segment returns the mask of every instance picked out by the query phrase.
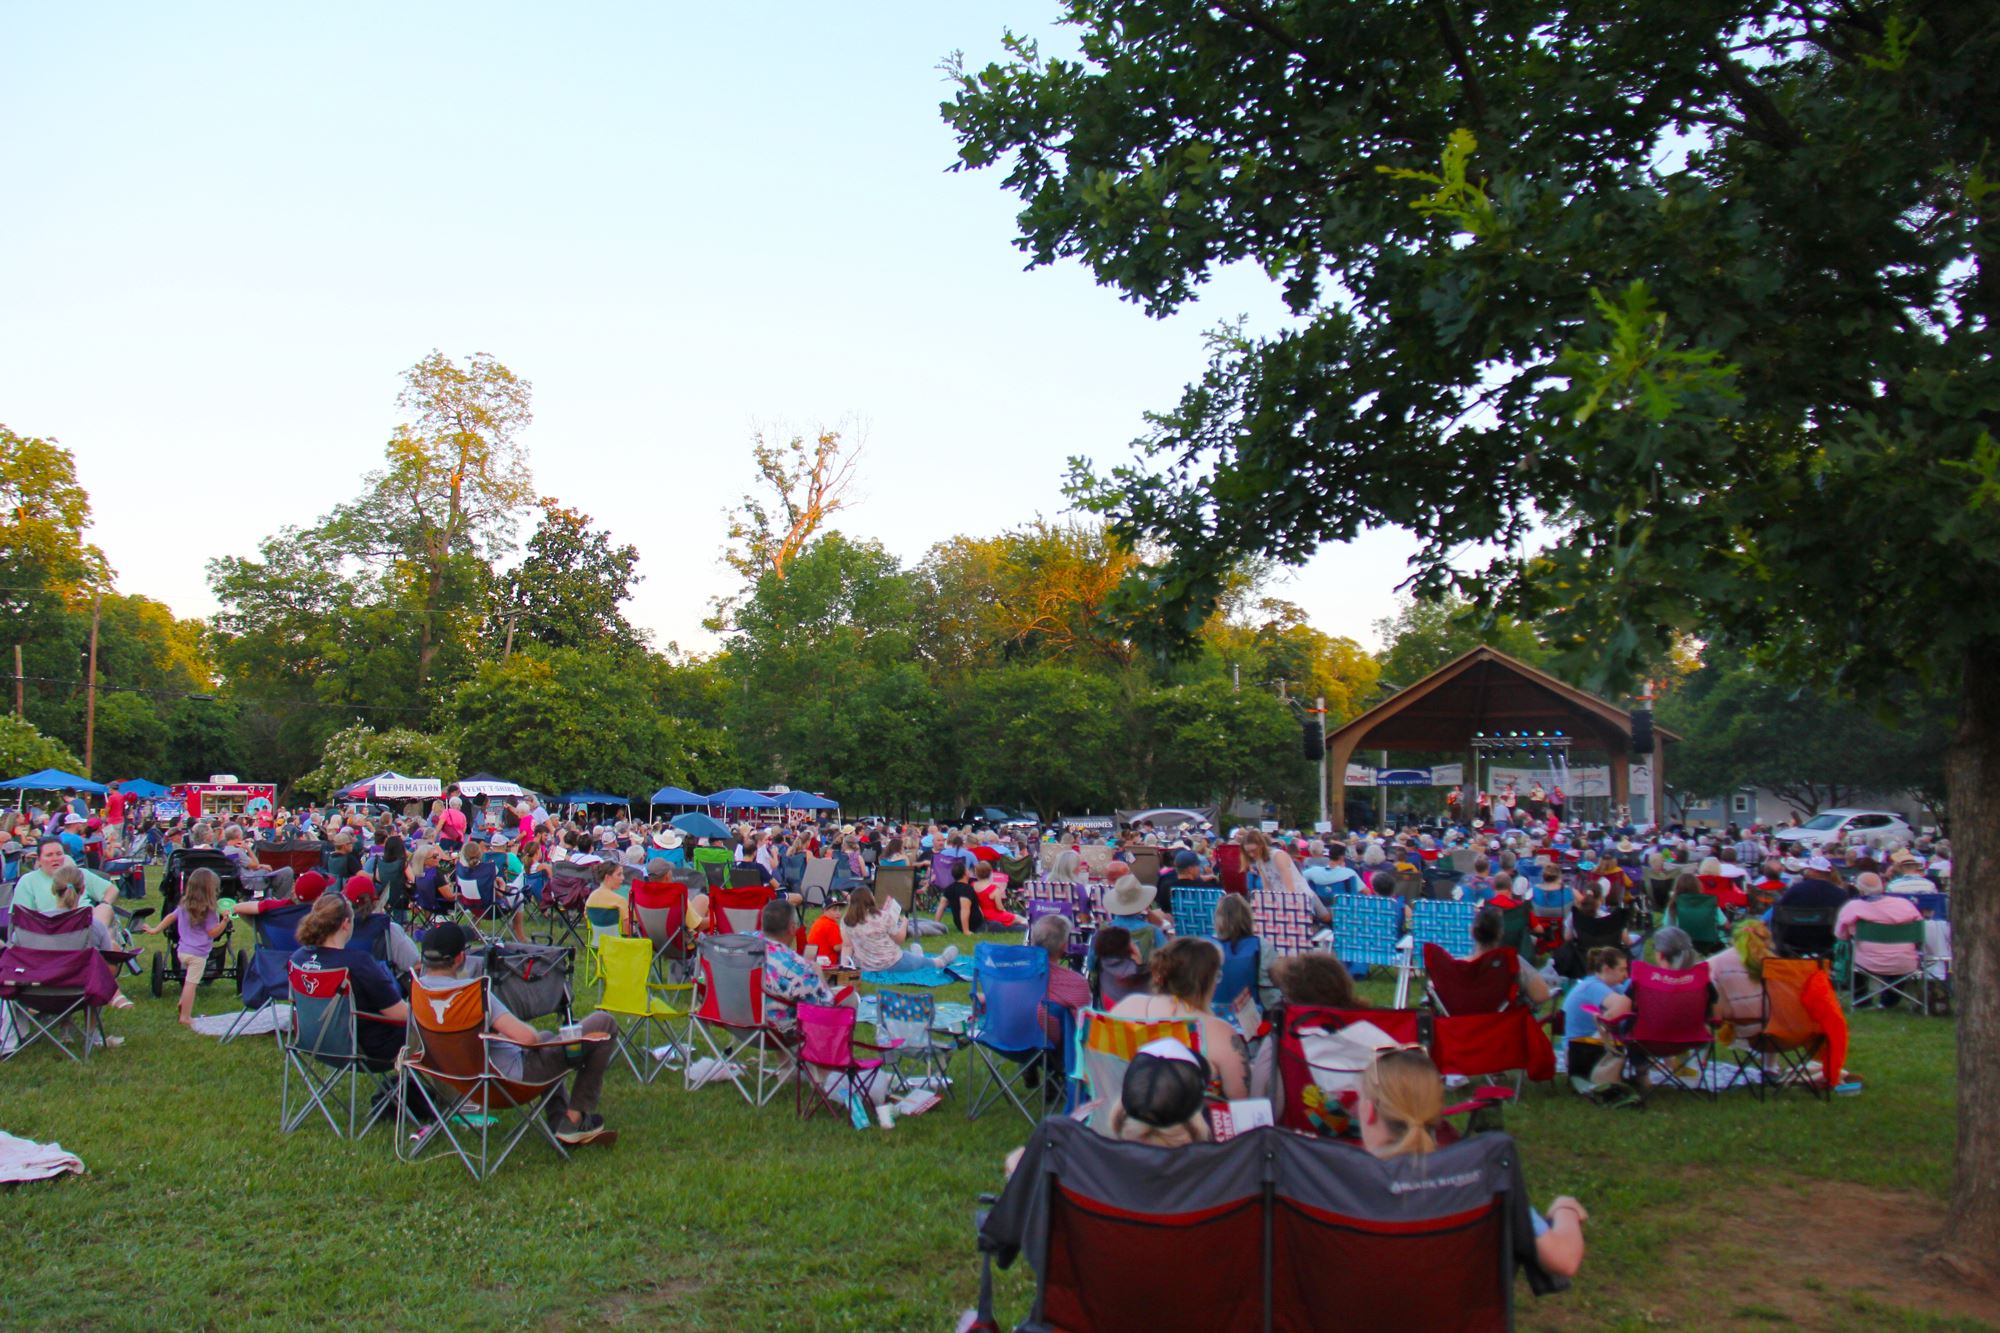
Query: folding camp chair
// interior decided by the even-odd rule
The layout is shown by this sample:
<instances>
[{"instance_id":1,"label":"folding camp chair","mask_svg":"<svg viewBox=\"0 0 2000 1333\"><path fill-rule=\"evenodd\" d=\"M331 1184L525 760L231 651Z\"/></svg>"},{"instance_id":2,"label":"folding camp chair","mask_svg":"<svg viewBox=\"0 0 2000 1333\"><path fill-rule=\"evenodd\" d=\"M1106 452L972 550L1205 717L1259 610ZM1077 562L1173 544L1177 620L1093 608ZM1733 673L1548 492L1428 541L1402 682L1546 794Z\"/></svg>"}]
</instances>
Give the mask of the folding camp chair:
<instances>
[{"instance_id":1,"label":"folding camp chair","mask_svg":"<svg viewBox=\"0 0 2000 1333\"><path fill-rule=\"evenodd\" d=\"M769 886L719 887L710 891L710 930L719 933L760 934L762 909L776 896Z\"/></svg>"},{"instance_id":2,"label":"folding camp chair","mask_svg":"<svg viewBox=\"0 0 2000 1333\"><path fill-rule=\"evenodd\" d=\"M1321 927L1307 902L1307 895L1260 890L1248 895L1257 934L1264 951L1274 958L1307 952L1315 948L1314 936Z\"/></svg>"},{"instance_id":3,"label":"folding camp chair","mask_svg":"<svg viewBox=\"0 0 2000 1333\"><path fill-rule=\"evenodd\" d=\"M809 857L800 884L803 905L810 907L824 907L828 903L835 870L835 860L832 856Z\"/></svg>"},{"instance_id":4,"label":"folding camp chair","mask_svg":"<svg viewBox=\"0 0 2000 1333\"><path fill-rule=\"evenodd\" d=\"M1441 1073L1468 1078L1500 1079L1510 1075L1516 1094L1524 1078L1539 1082L1554 1078L1554 1051L1545 1030L1519 989L1519 959L1512 949L1500 948L1474 959L1458 960L1434 942L1423 945L1427 997L1437 1015L1431 1026L1430 1052Z\"/></svg>"},{"instance_id":5,"label":"folding camp chair","mask_svg":"<svg viewBox=\"0 0 2000 1333\"><path fill-rule=\"evenodd\" d=\"M1034 1124L1042 1111L1062 1101L1070 1072L1069 1051L1072 1016L1066 1007L1046 1000L1049 963L1048 952L1037 947L979 943L975 949L971 999L973 1012L968 1034L975 1059L966 1115L970 1119L1005 1100ZM1044 1023L1045 1015L1059 1024L1058 1036L1052 1040Z\"/></svg>"},{"instance_id":6,"label":"folding camp chair","mask_svg":"<svg viewBox=\"0 0 2000 1333\"><path fill-rule=\"evenodd\" d=\"M1786 958L1830 959L1836 951L1837 941L1835 931L1838 913L1836 908L1803 906L1777 906L1772 909L1771 933L1773 946L1778 956Z\"/></svg>"},{"instance_id":7,"label":"folding camp chair","mask_svg":"<svg viewBox=\"0 0 2000 1333\"><path fill-rule=\"evenodd\" d=\"M698 1074L699 1060L689 1059L685 1072L686 1088L693 1089L726 1077L751 1106L764 1106L791 1075L793 1059L789 1035L765 1021L763 975L767 946L760 934L721 934L704 938L699 949L699 971L691 1033L700 1035L713 1063Z\"/></svg>"},{"instance_id":8,"label":"folding camp chair","mask_svg":"<svg viewBox=\"0 0 2000 1333\"><path fill-rule=\"evenodd\" d=\"M458 918L458 905L454 899L446 897L440 888L442 875L427 873L411 882L410 899L411 924L413 936L419 939L433 927Z\"/></svg>"},{"instance_id":9,"label":"folding camp chair","mask_svg":"<svg viewBox=\"0 0 2000 1333\"><path fill-rule=\"evenodd\" d=\"M948 1073L950 1060L965 1043L963 1032L939 1028L936 996L928 990L910 992L880 989L876 993L876 1033L882 1045L895 1048L891 1061L897 1081L907 1086L913 1082L903 1067L912 1060L920 1062L926 1072L921 1076L929 1088L949 1097L952 1081Z\"/></svg>"},{"instance_id":10,"label":"folding camp chair","mask_svg":"<svg viewBox=\"0 0 2000 1333\"><path fill-rule=\"evenodd\" d=\"M589 867L554 862L550 867L550 873L542 895L544 914L550 928L549 942L583 951L588 947L586 902L596 883Z\"/></svg>"},{"instance_id":11,"label":"folding camp chair","mask_svg":"<svg viewBox=\"0 0 2000 1333\"><path fill-rule=\"evenodd\" d=\"M1002 1195L978 1223L983 1276L974 1327L996 1328L990 1267L1026 1254L1036 1278L1032 1308L1019 1327L1142 1333L1165 1326L1239 1333L1330 1327L1376 1333L1418 1329L1495 1330L1510 1328L1516 1268L1526 1266L1532 1290L1546 1293L1562 1284L1532 1264L1532 1247L1516 1242L1532 1226L1516 1146L1506 1134L1481 1134L1428 1154L1379 1159L1346 1146L1272 1127L1171 1151L1110 1139L1073 1120L1051 1119L1036 1129ZM1143 1299L1134 1299L1134 1273L1142 1275Z\"/></svg>"},{"instance_id":12,"label":"folding camp chair","mask_svg":"<svg viewBox=\"0 0 2000 1333\"><path fill-rule=\"evenodd\" d=\"M684 883L641 881L632 886L630 905L632 921L641 936L651 942L653 950L652 974L657 981L670 984L693 981L693 967L686 926L689 886Z\"/></svg>"},{"instance_id":13,"label":"folding camp chair","mask_svg":"<svg viewBox=\"0 0 2000 1333\"><path fill-rule=\"evenodd\" d=\"M477 956L484 975L490 979L492 994L510 1013L525 1023L552 1016L564 1023L572 1022L574 997L572 985L573 954L565 947L515 941L510 939L489 945Z\"/></svg>"},{"instance_id":14,"label":"folding camp chair","mask_svg":"<svg viewBox=\"0 0 2000 1333\"><path fill-rule=\"evenodd\" d=\"M732 862L732 855L728 848L700 847L694 849L691 855L691 861L696 871L704 876L711 890L726 886L728 871Z\"/></svg>"},{"instance_id":15,"label":"folding camp chair","mask_svg":"<svg viewBox=\"0 0 2000 1333\"><path fill-rule=\"evenodd\" d=\"M349 971L345 968L309 969L289 964L290 1021L279 1037L284 1059L281 1081L280 1133L291 1134L317 1109L338 1138L360 1139L390 1110L396 1075L393 1062L371 1067L360 1046L359 1024L363 1021L402 1027L400 1022L362 1014L355 1008ZM363 1119L360 1101L364 1086L372 1097ZM337 1095L345 1088L345 1112L337 1110ZM294 1073L301 1097L295 1107L292 1099Z\"/></svg>"},{"instance_id":16,"label":"folding camp chair","mask_svg":"<svg viewBox=\"0 0 2000 1333\"><path fill-rule=\"evenodd\" d=\"M8 943L0 955L0 995L16 1035L16 1044L6 1058L12 1059L37 1042L46 1041L78 1063L87 1061L93 1048L104 1041L100 1012L118 993L113 959L121 962L131 954L113 954L110 959L90 946L93 909L82 905L59 913L42 913L19 907L11 909Z\"/></svg>"},{"instance_id":17,"label":"folding camp chair","mask_svg":"<svg viewBox=\"0 0 2000 1333\"><path fill-rule=\"evenodd\" d=\"M1225 891L1240 894L1248 894L1247 873L1244 865L1241 846L1233 842L1227 842L1216 846L1214 860L1218 879Z\"/></svg>"},{"instance_id":18,"label":"folding camp chair","mask_svg":"<svg viewBox=\"0 0 2000 1333\"><path fill-rule=\"evenodd\" d=\"M1715 1099L1716 1092L1705 1077L1706 1067L1713 1062L1715 1035L1708 1015L1707 968L1667 969L1637 959L1631 964L1630 995L1633 1005L1630 1029L1622 1038L1628 1057L1628 1069L1643 1103L1662 1084ZM1685 1067L1688 1058L1700 1056L1700 1066L1690 1079Z\"/></svg>"},{"instance_id":19,"label":"folding camp chair","mask_svg":"<svg viewBox=\"0 0 2000 1333\"><path fill-rule=\"evenodd\" d=\"M603 991L597 1009L620 1020L615 1037L617 1052L641 1083L649 1084L668 1063L677 1061L684 1065L689 1057L692 983L669 985L652 980L652 947L645 939L614 937L600 939L598 947ZM660 1046L668 1048L665 1056L655 1055ZM678 997L686 1007L677 1006L669 996Z\"/></svg>"},{"instance_id":20,"label":"folding camp chair","mask_svg":"<svg viewBox=\"0 0 2000 1333\"><path fill-rule=\"evenodd\" d=\"M461 922L470 928L481 941L490 943L498 940L510 914L500 903L501 887L498 877L485 878L460 865L455 874L455 886Z\"/></svg>"},{"instance_id":21,"label":"folding camp chair","mask_svg":"<svg viewBox=\"0 0 2000 1333\"><path fill-rule=\"evenodd\" d=\"M876 871L875 894L879 903L893 900L898 903L905 918L911 918L916 912L916 868L909 866L880 866Z\"/></svg>"},{"instance_id":22,"label":"folding camp chair","mask_svg":"<svg viewBox=\"0 0 2000 1333\"><path fill-rule=\"evenodd\" d=\"M1219 886L1176 886L1171 889L1171 906L1175 935L1198 938L1209 936L1213 929L1214 913L1224 893Z\"/></svg>"},{"instance_id":23,"label":"folding camp chair","mask_svg":"<svg viewBox=\"0 0 2000 1333\"><path fill-rule=\"evenodd\" d=\"M266 1010L290 999L289 969L291 956L299 949L295 931L310 910L310 904L292 903L259 912L251 918L256 939L240 992L242 1009L220 1038L224 1045L247 1033L257 1018ZM284 1030L282 1024L273 1032L282 1042Z\"/></svg>"},{"instance_id":24,"label":"folding camp chair","mask_svg":"<svg viewBox=\"0 0 2000 1333\"><path fill-rule=\"evenodd\" d=\"M1918 1012L1928 1016L1931 1004L1931 959L1927 956L1925 922L1918 920L1892 924L1860 920L1854 921L1854 942L1857 947L1849 973L1848 999L1850 1006L1863 1001L1862 978L1875 983L1866 996L1868 1000L1879 1002L1892 995L1916 1006ZM1861 966L1859 945L1872 944L1910 946L1914 951L1915 967L1907 972L1881 973Z\"/></svg>"},{"instance_id":25,"label":"folding camp chair","mask_svg":"<svg viewBox=\"0 0 2000 1333\"><path fill-rule=\"evenodd\" d=\"M1453 958L1469 958L1474 947L1470 930L1477 911L1476 903L1452 900L1419 900L1412 906L1410 941L1401 958L1395 1007L1402 1008L1408 1004L1411 982L1415 971L1422 963L1427 951L1426 946L1434 945L1447 956Z\"/></svg>"},{"instance_id":26,"label":"folding camp chair","mask_svg":"<svg viewBox=\"0 0 2000 1333\"><path fill-rule=\"evenodd\" d=\"M1130 850L1128 854L1131 872L1142 884L1157 885L1162 866L1162 851L1156 846L1140 846Z\"/></svg>"},{"instance_id":27,"label":"folding camp chair","mask_svg":"<svg viewBox=\"0 0 2000 1333\"><path fill-rule=\"evenodd\" d=\"M1678 927L1687 933L1698 952L1710 956L1726 946L1720 908L1715 898L1705 893L1684 891L1672 900L1667 924Z\"/></svg>"},{"instance_id":28,"label":"folding camp chair","mask_svg":"<svg viewBox=\"0 0 2000 1333\"><path fill-rule=\"evenodd\" d=\"M599 947L604 941L622 938L623 918L615 906L586 907L584 914L585 925L589 933L587 946L583 954L583 984L587 986L596 983L601 977L601 965L599 959Z\"/></svg>"},{"instance_id":29,"label":"folding camp chair","mask_svg":"<svg viewBox=\"0 0 2000 1333\"><path fill-rule=\"evenodd\" d=\"M1197 1052L1201 1050L1198 1021L1188 1018L1152 1020L1120 1019L1096 1010L1084 1010L1077 1015L1077 1078L1088 1090L1088 1122L1101 1133L1111 1134L1111 1117L1119 1102L1125 1071L1138 1051L1153 1040L1169 1038Z\"/></svg>"},{"instance_id":30,"label":"folding camp chair","mask_svg":"<svg viewBox=\"0 0 2000 1333\"><path fill-rule=\"evenodd\" d=\"M1401 900L1356 893L1345 893L1336 897L1333 906L1333 951L1352 972L1372 967L1399 967L1404 957L1402 944L1404 906Z\"/></svg>"},{"instance_id":31,"label":"folding camp chair","mask_svg":"<svg viewBox=\"0 0 2000 1333\"><path fill-rule=\"evenodd\" d=\"M1765 958L1761 978L1762 1007L1759 1034L1736 1042L1730 1050L1740 1068L1748 1069L1753 1055L1760 1063L1760 1077L1751 1085L1761 1101L1769 1088L1797 1087L1820 1099L1830 1101L1832 1088L1844 1059L1844 1045L1837 1057L1832 1050L1828 1031L1815 1014L1816 1005L1807 1001L1809 988L1821 993L1814 998L1823 1003L1832 996L1828 963L1823 960ZM1833 1078L1825 1077L1823 1070L1834 1066ZM1822 1071L1816 1074L1811 1065L1821 1061Z\"/></svg>"},{"instance_id":32,"label":"folding camp chair","mask_svg":"<svg viewBox=\"0 0 2000 1333\"><path fill-rule=\"evenodd\" d=\"M1281 1005L1269 1015L1275 1050L1276 1084L1271 1093L1276 1124L1302 1132L1348 1136L1352 1096L1356 1093L1370 1056L1361 1047L1327 1042L1323 1038L1362 1023L1377 1027L1393 1045L1419 1045L1421 1017L1413 1010L1341 1010L1317 1006Z\"/></svg>"},{"instance_id":33,"label":"folding camp chair","mask_svg":"<svg viewBox=\"0 0 2000 1333\"><path fill-rule=\"evenodd\" d=\"M444 1143L477 1181L490 1177L525 1136L536 1131L565 1159L568 1155L549 1122L548 1107L563 1087L564 1073L540 1080L506 1078L492 1063L493 1048L512 1043L492 1032L487 979L449 987L436 987L420 974L412 978L409 1037L399 1065L396 1152L399 1160L414 1163L436 1144ZM410 1109L418 1097L424 1098L435 1118L420 1130Z\"/></svg>"},{"instance_id":34,"label":"folding camp chair","mask_svg":"<svg viewBox=\"0 0 2000 1333\"><path fill-rule=\"evenodd\" d=\"M855 1033L857 1014L853 1008L800 1002L796 1007L798 1038L794 1062L795 1113L804 1120L825 1109L844 1121L850 1116L850 1099L859 1099L864 1115L871 1104L875 1083L890 1068L886 1059L894 1054L894 1042L879 1044L860 1041ZM858 1051L874 1052L864 1058Z\"/></svg>"}]
</instances>

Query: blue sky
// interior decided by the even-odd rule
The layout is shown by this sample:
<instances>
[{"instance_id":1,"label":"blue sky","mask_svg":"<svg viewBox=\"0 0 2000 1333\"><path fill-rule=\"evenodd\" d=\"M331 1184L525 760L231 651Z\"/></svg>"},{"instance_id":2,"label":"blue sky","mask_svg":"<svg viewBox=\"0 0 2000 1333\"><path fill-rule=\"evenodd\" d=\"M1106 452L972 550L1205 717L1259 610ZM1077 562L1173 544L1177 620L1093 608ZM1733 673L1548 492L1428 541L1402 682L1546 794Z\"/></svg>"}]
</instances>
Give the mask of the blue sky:
<instances>
[{"instance_id":1,"label":"blue sky","mask_svg":"<svg viewBox=\"0 0 2000 1333\"><path fill-rule=\"evenodd\" d=\"M954 174L939 59L957 47L975 64L997 56L1003 28L1053 36L1047 3L714 7L654 5L31 5L0 1L0 423L67 443L96 506L93 533L129 590L161 598L186 615L212 612L202 564L349 499L395 423L398 374L431 349L491 352L535 384L536 423L526 437L540 486L641 548L635 621L688 648L713 646L698 622L719 586L725 511L748 485L750 432L861 422L866 440L857 505L839 526L915 561L932 542L1059 513L1065 457L1122 458L1147 409L1167 406L1202 365L1201 330L1240 312L1267 328L1282 316L1274 290L1254 271L1221 274L1197 309L1150 321L1073 265L1025 274L997 172ZM1321 554L1280 589L1325 629L1374 642L1369 622L1390 612L1409 539L1382 533Z\"/></svg>"}]
</instances>

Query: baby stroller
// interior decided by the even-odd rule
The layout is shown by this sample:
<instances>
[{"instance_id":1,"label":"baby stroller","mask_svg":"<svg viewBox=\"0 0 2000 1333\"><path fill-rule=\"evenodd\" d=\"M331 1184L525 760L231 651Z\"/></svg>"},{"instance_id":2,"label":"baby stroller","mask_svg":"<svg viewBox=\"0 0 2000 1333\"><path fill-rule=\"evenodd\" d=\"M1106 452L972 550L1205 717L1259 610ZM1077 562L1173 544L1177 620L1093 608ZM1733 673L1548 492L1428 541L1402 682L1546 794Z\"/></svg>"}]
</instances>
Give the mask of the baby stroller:
<instances>
[{"instance_id":1,"label":"baby stroller","mask_svg":"<svg viewBox=\"0 0 2000 1333\"><path fill-rule=\"evenodd\" d=\"M179 904L187 875L204 868L214 871L220 880L219 897L232 898L243 895L243 883L235 864L228 857L210 848L176 849L170 853L161 881L163 919L170 918ZM240 995L248 969L248 950L238 949L232 953L230 946L235 924L232 917L224 915L224 932L215 939L200 984L205 986L219 978L231 979ZM187 973L180 963L178 931L170 920L165 932L166 947L152 954L150 988L156 998L164 996L170 983L178 989ZM135 917L151 910L143 909Z\"/></svg>"}]
</instances>

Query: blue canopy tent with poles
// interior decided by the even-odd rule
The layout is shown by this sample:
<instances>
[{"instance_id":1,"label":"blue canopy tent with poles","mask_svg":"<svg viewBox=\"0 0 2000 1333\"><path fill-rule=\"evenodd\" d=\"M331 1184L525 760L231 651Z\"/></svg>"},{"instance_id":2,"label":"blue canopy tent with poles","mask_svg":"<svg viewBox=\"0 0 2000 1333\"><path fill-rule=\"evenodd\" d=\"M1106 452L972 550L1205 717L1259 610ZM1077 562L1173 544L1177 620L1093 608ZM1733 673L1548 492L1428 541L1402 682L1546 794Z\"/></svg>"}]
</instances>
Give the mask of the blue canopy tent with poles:
<instances>
[{"instance_id":1,"label":"blue canopy tent with poles","mask_svg":"<svg viewBox=\"0 0 2000 1333\"><path fill-rule=\"evenodd\" d=\"M652 795L649 804L649 821L655 807L663 805L681 807L705 807L709 801L706 797L680 787L669 785L661 788Z\"/></svg>"},{"instance_id":2,"label":"blue canopy tent with poles","mask_svg":"<svg viewBox=\"0 0 2000 1333\"><path fill-rule=\"evenodd\" d=\"M561 807L583 806L612 806L625 808L629 816L630 802L625 797L585 790L562 794L556 800Z\"/></svg>"},{"instance_id":3,"label":"blue canopy tent with poles","mask_svg":"<svg viewBox=\"0 0 2000 1333\"><path fill-rule=\"evenodd\" d=\"M782 808L790 810L804 810L813 811L836 810L840 809L839 802L808 792L791 791L776 798L776 803Z\"/></svg>"},{"instance_id":4,"label":"blue canopy tent with poles","mask_svg":"<svg viewBox=\"0 0 2000 1333\"><path fill-rule=\"evenodd\" d=\"M109 785L126 797L142 799L156 799L168 795L169 787L141 778L133 778L113 782Z\"/></svg>"},{"instance_id":5,"label":"blue canopy tent with poles","mask_svg":"<svg viewBox=\"0 0 2000 1333\"><path fill-rule=\"evenodd\" d=\"M709 807L720 805L726 808L750 808L761 809L776 808L779 804L778 799L753 790L739 787L722 790L702 798Z\"/></svg>"},{"instance_id":6,"label":"blue canopy tent with poles","mask_svg":"<svg viewBox=\"0 0 2000 1333\"><path fill-rule=\"evenodd\" d=\"M46 768L29 774L0 783L0 789L15 790L21 793L16 805L24 808L26 791L62 791L71 790L84 793L103 795L109 792L108 786L94 782L84 777L53 768Z\"/></svg>"}]
</instances>

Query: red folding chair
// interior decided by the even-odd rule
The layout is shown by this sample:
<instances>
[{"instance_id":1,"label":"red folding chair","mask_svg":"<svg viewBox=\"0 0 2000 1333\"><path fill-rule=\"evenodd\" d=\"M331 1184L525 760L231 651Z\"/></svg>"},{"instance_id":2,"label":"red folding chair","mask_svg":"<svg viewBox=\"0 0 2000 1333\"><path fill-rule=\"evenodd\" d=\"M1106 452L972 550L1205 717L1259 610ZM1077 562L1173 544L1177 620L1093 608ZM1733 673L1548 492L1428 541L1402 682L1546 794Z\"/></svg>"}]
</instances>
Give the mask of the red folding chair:
<instances>
[{"instance_id":1,"label":"red folding chair","mask_svg":"<svg viewBox=\"0 0 2000 1333\"><path fill-rule=\"evenodd\" d=\"M849 1006L827 1006L801 1002L796 1007L798 1045L794 1053L795 1110L801 1119L808 1119L823 1109L844 1120L850 1116L847 1098L859 1098L864 1111L871 1105L875 1082L886 1069L884 1055L893 1055L902 1042L894 1041L884 1045L859 1041L855 1035L857 1011ZM874 1056L863 1058L856 1051L877 1052ZM843 1080L829 1088L827 1080Z\"/></svg>"},{"instance_id":2,"label":"red folding chair","mask_svg":"<svg viewBox=\"0 0 2000 1333\"><path fill-rule=\"evenodd\" d=\"M1717 1094L1703 1074L1713 1061L1715 1036L1707 993L1707 968L1667 969L1636 959L1631 966L1629 995L1634 1006L1629 1030L1622 1038L1628 1057L1628 1070L1643 1102L1657 1086L1665 1085L1715 1099ZM1697 1056L1700 1061L1691 1079L1687 1073L1687 1063Z\"/></svg>"},{"instance_id":3,"label":"red folding chair","mask_svg":"<svg viewBox=\"0 0 2000 1333\"><path fill-rule=\"evenodd\" d=\"M710 928L714 933L731 934L758 934L761 930L761 917L763 909L775 896L774 890L767 885L718 887L710 891Z\"/></svg>"}]
</instances>

